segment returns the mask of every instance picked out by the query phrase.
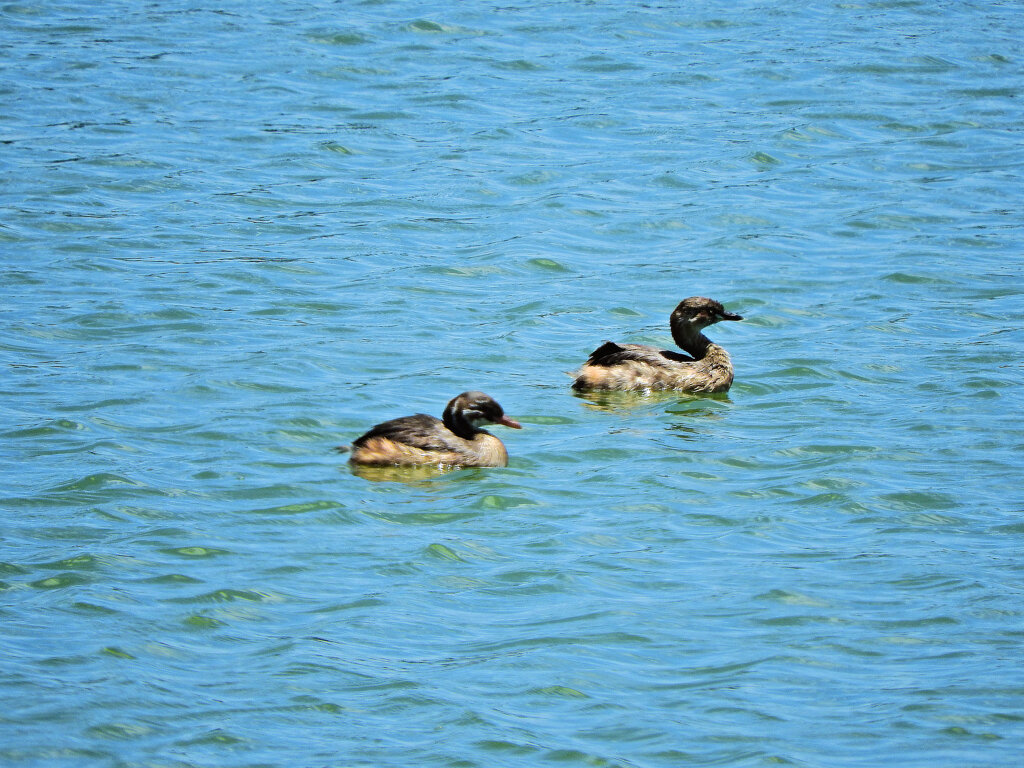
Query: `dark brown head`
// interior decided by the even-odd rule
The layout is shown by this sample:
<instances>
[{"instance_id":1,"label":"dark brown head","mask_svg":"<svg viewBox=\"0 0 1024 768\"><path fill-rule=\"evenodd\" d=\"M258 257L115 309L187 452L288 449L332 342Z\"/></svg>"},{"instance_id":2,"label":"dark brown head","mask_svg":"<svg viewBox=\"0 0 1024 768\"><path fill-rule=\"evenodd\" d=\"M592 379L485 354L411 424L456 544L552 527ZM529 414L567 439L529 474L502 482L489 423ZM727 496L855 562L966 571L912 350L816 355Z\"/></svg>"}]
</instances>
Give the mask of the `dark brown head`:
<instances>
[{"instance_id":1,"label":"dark brown head","mask_svg":"<svg viewBox=\"0 0 1024 768\"><path fill-rule=\"evenodd\" d=\"M478 431L483 423L501 424L514 429L522 429L521 425L505 415L503 409L493 398L479 391L468 391L459 395L448 403L443 414L443 421L450 430L464 436Z\"/></svg>"},{"instance_id":2,"label":"dark brown head","mask_svg":"<svg viewBox=\"0 0 1024 768\"><path fill-rule=\"evenodd\" d=\"M697 331L724 320L735 321L743 320L742 316L727 311L720 302L704 297L691 297L681 301L673 312L671 318L672 326L682 322L689 325Z\"/></svg>"}]
</instances>

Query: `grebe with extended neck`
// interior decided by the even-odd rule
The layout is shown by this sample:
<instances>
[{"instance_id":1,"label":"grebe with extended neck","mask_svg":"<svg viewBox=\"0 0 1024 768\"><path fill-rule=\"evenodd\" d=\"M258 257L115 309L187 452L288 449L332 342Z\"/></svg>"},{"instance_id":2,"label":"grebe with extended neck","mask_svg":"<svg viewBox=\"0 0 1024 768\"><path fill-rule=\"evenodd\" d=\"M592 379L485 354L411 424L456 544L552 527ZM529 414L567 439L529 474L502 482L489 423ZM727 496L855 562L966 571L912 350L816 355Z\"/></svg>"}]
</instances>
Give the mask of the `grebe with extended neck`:
<instances>
[{"instance_id":1,"label":"grebe with extended neck","mask_svg":"<svg viewBox=\"0 0 1024 768\"><path fill-rule=\"evenodd\" d=\"M726 392L733 382L733 367L727 351L703 335L704 329L723 320L738 321L743 319L740 315L729 312L717 301L703 297L690 297L679 303L669 318L673 340L687 355L646 345L606 342L591 353L587 361L574 375L573 389L579 390L651 391L672 390L699 393Z\"/></svg>"}]
</instances>

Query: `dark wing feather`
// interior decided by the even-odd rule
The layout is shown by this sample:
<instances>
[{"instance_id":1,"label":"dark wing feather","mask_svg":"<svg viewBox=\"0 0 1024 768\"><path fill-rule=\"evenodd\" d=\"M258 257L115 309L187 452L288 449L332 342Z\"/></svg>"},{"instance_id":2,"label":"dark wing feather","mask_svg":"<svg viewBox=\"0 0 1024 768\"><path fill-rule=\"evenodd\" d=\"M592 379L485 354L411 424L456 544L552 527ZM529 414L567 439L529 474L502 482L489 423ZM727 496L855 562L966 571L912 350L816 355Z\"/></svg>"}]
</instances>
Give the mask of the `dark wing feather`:
<instances>
[{"instance_id":1,"label":"dark wing feather","mask_svg":"<svg viewBox=\"0 0 1024 768\"><path fill-rule=\"evenodd\" d=\"M417 414L410 416L393 419L377 425L355 440L352 445L356 447L363 445L371 438L380 437L425 450L450 450L451 447L445 438L449 431L440 419L426 414Z\"/></svg>"},{"instance_id":2,"label":"dark wing feather","mask_svg":"<svg viewBox=\"0 0 1024 768\"><path fill-rule=\"evenodd\" d=\"M666 361L679 362L694 362L693 358L682 354L645 345L633 344L618 344L608 341L592 352L587 361L587 365L609 367L629 361L634 361L654 365L664 365Z\"/></svg>"}]
</instances>

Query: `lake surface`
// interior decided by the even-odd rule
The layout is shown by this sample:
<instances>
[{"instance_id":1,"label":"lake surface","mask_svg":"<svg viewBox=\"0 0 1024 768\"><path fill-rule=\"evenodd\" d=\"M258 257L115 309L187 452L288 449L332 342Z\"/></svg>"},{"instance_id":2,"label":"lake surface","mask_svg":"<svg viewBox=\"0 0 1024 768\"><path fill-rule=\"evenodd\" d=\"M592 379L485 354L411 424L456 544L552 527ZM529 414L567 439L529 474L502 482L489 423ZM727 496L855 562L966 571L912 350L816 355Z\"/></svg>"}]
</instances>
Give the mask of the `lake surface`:
<instances>
[{"instance_id":1,"label":"lake surface","mask_svg":"<svg viewBox=\"0 0 1024 768\"><path fill-rule=\"evenodd\" d=\"M0 763L6 766L448 768L755 766L1013 766L1024 752L1024 362L1024 51L1022 3L929 1L616 3L239 2L45 0L0 5L0 363ZM732 354L737 381L727 396L580 397L565 376L605 339L671 345L667 316L681 298L710 295L747 319L708 330ZM385 418L440 410L464 389L488 391L525 429L496 429L512 456L508 469L356 474L334 450Z\"/></svg>"}]
</instances>

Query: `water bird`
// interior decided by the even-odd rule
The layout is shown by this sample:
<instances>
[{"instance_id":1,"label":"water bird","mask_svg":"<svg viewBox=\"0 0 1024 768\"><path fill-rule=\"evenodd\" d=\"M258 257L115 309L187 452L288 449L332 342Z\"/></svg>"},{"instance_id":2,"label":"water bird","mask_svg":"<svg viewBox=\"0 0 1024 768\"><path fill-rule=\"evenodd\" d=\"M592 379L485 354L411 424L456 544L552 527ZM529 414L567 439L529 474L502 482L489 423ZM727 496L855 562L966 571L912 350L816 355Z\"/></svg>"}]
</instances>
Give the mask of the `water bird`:
<instances>
[{"instance_id":1,"label":"water bird","mask_svg":"<svg viewBox=\"0 0 1024 768\"><path fill-rule=\"evenodd\" d=\"M740 315L726 311L720 302L704 297L689 297L680 302L669 317L673 341L688 355L641 344L619 344L607 341L591 353L585 364L574 375L573 388L580 391L593 390L644 391L675 390L698 393L726 392L733 382L733 367L727 351L703 335L703 329L723 320L738 321L743 319Z\"/></svg>"},{"instance_id":2,"label":"water bird","mask_svg":"<svg viewBox=\"0 0 1024 768\"><path fill-rule=\"evenodd\" d=\"M500 404L491 397L479 391L467 391L452 399L445 408L441 419L422 413L390 420L376 425L349 445L339 450L351 450L350 463L359 465L382 466L392 465L409 466L440 465L451 466L502 467L508 464L508 453L502 441L480 427L486 423L500 424L515 429L522 429L521 424L506 416Z\"/></svg>"}]
</instances>

